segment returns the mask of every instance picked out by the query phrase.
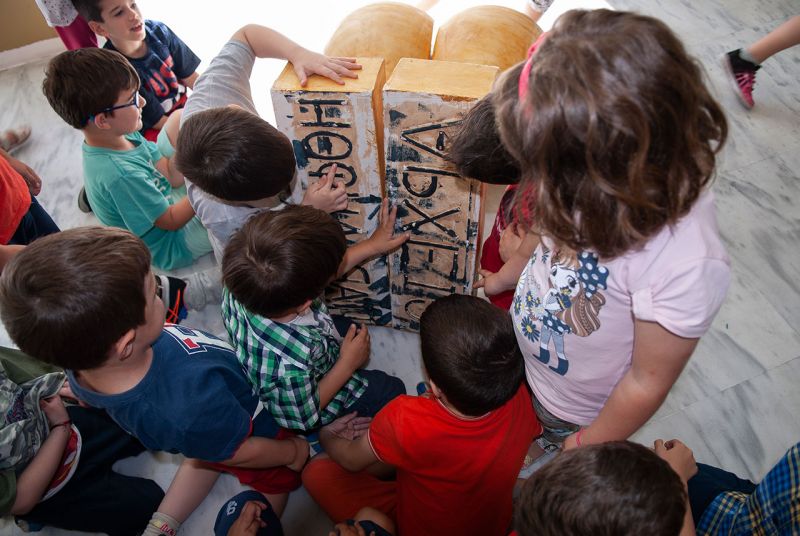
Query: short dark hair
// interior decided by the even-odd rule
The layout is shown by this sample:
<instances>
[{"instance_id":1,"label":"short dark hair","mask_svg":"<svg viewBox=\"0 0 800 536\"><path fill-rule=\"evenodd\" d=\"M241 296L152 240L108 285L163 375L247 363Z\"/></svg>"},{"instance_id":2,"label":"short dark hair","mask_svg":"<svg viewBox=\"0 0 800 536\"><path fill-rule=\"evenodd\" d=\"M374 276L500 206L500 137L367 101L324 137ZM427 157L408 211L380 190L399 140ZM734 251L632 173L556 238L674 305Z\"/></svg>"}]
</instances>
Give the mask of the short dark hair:
<instances>
[{"instance_id":1,"label":"short dark hair","mask_svg":"<svg viewBox=\"0 0 800 536\"><path fill-rule=\"evenodd\" d=\"M101 14L101 0L71 0L78 14L87 21L103 22Z\"/></svg>"},{"instance_id":2,"label":"short dark hair","mask_svg":"<svg viewBox=\"0 0 800 536\"><path fill-rule=\"evenodd\" d=\"M10 336L22 351L38 359L61 367L79 370L96 368L105 362L112 347L126 332L144 323L146 302L144 280L150 269L150 253L142 241L130 232L112 227L84 227L67 230L38 239L19 252L5 267L0 278L0 314Z\"/></svg>"},{"instance_id":3,"label":"short dark hair","mask_svg":"<svg viewBox=\"0 0 800 536\"><path fill-rule=\"evenodd\" d=\"M523 486L516 508L514 527L520 536L598 536L627 535L676 536L681 532L686 506L686 491L680 478L667 463L648 448L628 441L618 441L587 446L565 451L532 475Z\"/></svg>"},{"instance_id":4,"label":"short dark hair","mask_svg":"<svg viewBox=\"0 0 800 536\"><path fill-rule=\"evenodd\" d=\"M193 114L182 124L176 147L176 167L188 178L201 189L224 201L252 201L271 197L286 189L295 174L295 161L293 145L287 137L257 115L237 107L221 107L205 110Z\"/></svg>"},{"instance_id":5,"label":"short dark hair","mask_svg":"<svg viewBox=\"0 0 800 536\"><path fill-rule=\"evenodd\" d=\"M47 100L58 115L74 128L81 129L85 128L89 117L101 110L114 106L123 90L138 90L140 83L137 73L124 56L118 52L99 48L85 48L62 52L51 60L47 66L42 88Z\"/></svg>"},{"instance_id":6,"label":"short dark hair","mask_svg":"<svg viewBox=\"0 0 800 536\"><path fill-rule=\"evenodd\" d=\"M227 245L222 262L223 282L234 298L250 311L264 317L274 317L319 296L337 273L347 247L345 236L339 223L324 211L301 205L291 205L281 210L262 212L250 218L240 230L236 232Z\"/></svg>"},{"instance_id":7,"label":"short dark hair","mask_svg":"<svg viewBox=\"0 0 800 536\"><path fill-rule=\"evenodd\" d=\"M479 416L500 407L511 399L520 387L524 377L523 359L517 343L510 315L505 311L477 297L462 295L451 295L434 300L420 317L420 332L422 359L429 377L441 390L449 401L459 412L471 416Z\"/></svg>"},{"instance_id":8,"label":"short dark hair","mask_svg":"<svg viewBox=\"0 0 800 536\"><path fill-rule=\"evenodd\" d=\"M458 130L450 142L448 157L462 176L476 179L489 184L515 184L519 182L520 168L516 161L503 146L495 120L494 106L491 93L475 103L465 116Z\"/></svg>"},{"instance_id":9,"label":"short dark hair","mask_svg":"<svg viewBox=\"0 0 800 536\"><path fill-rule=\"evenodd\" d=\"M521 192L533 192L527 212L533 214L532 228L575 251L591 249L607 260L639 248L658 232L686 215L713 178L716 158L726 139L728 130L724 113L706 86L701 65L688 54L680 40L661 20L634 13L601 9L569 11L560 17L532 56L528 90L520 100L519 81L524 65L519 64L502 74L492 94L501 138L522 169Z\"/></svg>"}]
</instances>

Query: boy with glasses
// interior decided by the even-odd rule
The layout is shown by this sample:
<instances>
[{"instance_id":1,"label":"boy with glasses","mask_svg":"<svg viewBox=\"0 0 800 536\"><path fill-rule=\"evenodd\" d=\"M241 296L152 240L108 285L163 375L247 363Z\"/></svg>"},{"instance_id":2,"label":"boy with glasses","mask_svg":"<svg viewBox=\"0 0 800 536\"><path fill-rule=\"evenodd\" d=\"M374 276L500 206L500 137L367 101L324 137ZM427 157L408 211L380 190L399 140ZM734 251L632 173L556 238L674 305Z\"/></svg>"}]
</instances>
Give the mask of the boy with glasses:
<instances>
[{"instance_id":1,"label":"boy with glasses","mask_svg":"<svg viewBox=\"0 0 800 536\"><path fill-rule=\"evenodd\" d=\"M197 258L211 251L208 235L185 196L184 179L169 160L161 155L162 138L177 135L177 121L168 121L160 136L159 145L146 140L138 131L142 125L141 111L146 101L139 94L140 80L135 70L120 53L102 49L80 49L59 54L49 63L43 85L44 92L53 109L70 125L84 133L83 156L86 194L93 211L103 224L129 230L142 239L151 252L154 265L162 269L174 269L189 265Z\"/></svg>"}]
</instances>

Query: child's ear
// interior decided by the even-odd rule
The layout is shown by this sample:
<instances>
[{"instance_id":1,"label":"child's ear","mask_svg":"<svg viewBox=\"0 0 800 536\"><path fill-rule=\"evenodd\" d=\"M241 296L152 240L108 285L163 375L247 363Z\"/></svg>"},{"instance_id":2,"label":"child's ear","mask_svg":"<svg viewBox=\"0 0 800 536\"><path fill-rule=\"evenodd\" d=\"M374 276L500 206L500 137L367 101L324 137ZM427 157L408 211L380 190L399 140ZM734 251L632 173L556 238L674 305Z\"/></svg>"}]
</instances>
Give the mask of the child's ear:
<instances>
[{"instance_id":1,"label":"child's ear","mask_svg":"<svg viewBox=\"0 0 800 536\"><path fill-rule=\"evenodd\" d=\"M313 302L313 300L309 299L300 306L298 307L296 313L301 314L308 310Z\"/></svg>"},{"instance_id":2,"label":"child's ear","mask_svg":"<svg viewBox=\"0 0 800 536\"><path fill-rule=\"evenodd\" d=\"M430 386L430 389L436 399L443 399L443 394L436 384L434 383L432 379L428 378L428 382Z\"/></svg>"},{"instance_id":3,"label":"child's ear","mask_svg":"<svg viewBox=\"0 0 800 536\"><path fill-rule=\"evenodd\" d=\"M136 331L134 328L126 332L114 344L112 348L112 357L120 361L123 361L129 358L132 354Z\"/></svg>"},{"instance_id":4,"label":"child's ear","mask_svg":"<svg viewBox=\"0 0 800 536\"><path fill-rule=\"evenodd\" d=\"M111 126L108 121L107 114L105 113L100 113L92 118L90 122L97 128L100 130L107 130L111 128Z\"/></svg>"},{"instance_id":5,"label":"child's ear","mask_svg":"<svg viewBox=\"0 0 800 536\"><path fill-rule=\"evenodd\" d=\"M88 25L91 30L95 33L107 39L108 39L109 35L104 26L101 22L95 21L88 21Z\"/></svg>"}]
</instances>

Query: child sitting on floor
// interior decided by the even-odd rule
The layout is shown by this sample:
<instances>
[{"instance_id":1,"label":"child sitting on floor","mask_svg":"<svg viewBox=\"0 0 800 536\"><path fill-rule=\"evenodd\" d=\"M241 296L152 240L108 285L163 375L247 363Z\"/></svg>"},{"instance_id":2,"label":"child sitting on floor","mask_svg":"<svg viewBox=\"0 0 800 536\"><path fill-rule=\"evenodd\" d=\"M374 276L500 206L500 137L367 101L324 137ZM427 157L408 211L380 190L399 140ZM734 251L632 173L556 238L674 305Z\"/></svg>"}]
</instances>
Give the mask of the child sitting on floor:
<instances>
[{"instance_id":1,"label":"child sitting on floor","mask_svg":"<svg viewBox=\"0 0 800 536\"><path fill-rule=\"evenodd\" d=\"M527 448L541 429L532 408L530 396L524 383L524 367L508 313L474 296L451 295L433 302L420 317L420 333L423 363L430 382L430 391L422 397L401 396L392 401L371 420L347 415L320 430L320 440L329 457L315 456L303 473L303 485L334 521L350 518L364 505L371 505L396 520L398 533L417 536L475 534L486 536L506 536L512 517L512 491ZM396 469L396 480L380 480L392 468Z\"/></svg>"},{"instance_id":2,"label":"child sitting on floor","mask_svg":"<svg viewBox=\"0 0 800 536\"><path fill-rule=\"evenodd\" d=\"M339 223L323 211L308 206L290 205L280 211L263 212L252 217L231 239L226 249L222 267L224 284L222 312L227 331L236 348L237 356L265 406L281 426L291 429L307 431L329 423L348 412L356 411L361 415L373 415L391 399L406 392L403 381L377 370L359 370L369 358L370 348L369 331L352 323L343 339L337 332L321 296L326 286L368 258L393 250L408 239L408 235L393 236L396 210L389 211L386 199L381 208L380 225L370 238L347 248L345 236Z\"/></svg>"},{"instance_id":3,"label":"child sitting on floor","mask_svg":"<svg viewBox=\"0 0 800 536\"><path fill-rule=\"evenodd\" d=\"M310 74L319 74L342 84L341 77L358 77L352 71L361 68L351 59L327 57L308 50L269 28L251 24L237 30L197 81L183 111L176 158L177 167L186 177L187 195L200 220L208 230L217 260L221 263L224 250L231 236L253 214L281 206L284 202L310 205L330 213L348 207L345 186L331 176L310 185L304 195L295 177L296 167L293 146L287 137L258 116L250 91L250 77L256 58L286 58L292 63L303 85Z\"/></svg>"},{"instance_id":4,"label":"child sitting on floor","mask_svg":"<svg viewBox=\"0 0 800 536\"><path fill-rule=\"evenodd\" d=\"M42 524L69 530L106 533L112 536L134 536L141 533L164 496L160 487L152 480L119 474L111 469L117 460L139 454L145 450L140 442L125 432L101 410L76 406L65 406L59 394L65 378L61 370L37 361L15 350L0 347L0 479L0 516L13 515L30 526Z\"/></svg>"},{"instance_id":5,"label":"child sitting on floor","mask_svg":"<svg viewBox=\"0 0 800 536\"><path fill-rule=\"evenodd\" d=\"M140 132L147 140L155 142L160 130L164 127L169 116L184 106L187 96L187 88L191 88L199 75L196 70L201 61L188 46L163 23L151 20L144 20L136 2L129 0L75 0L74 4L81 17L87 21L91 30L107 39L103 48L120 52L136 70L142 83L138 91L146 102L142 109L142 124ZM164 155L171 157L171 152Z\"/></svg>"},{"instance_id":6,"label":"child sitting on floor","mask_svg":"<svg viewBox=\"0 0 800 536\"><path fill-rule=\"evenodd\" d=\"M266 494L278 513L283 510L288 492L300 486L299 473L310 452L307 443L280 430L267 411L259 411L259 401L226 340L183 326L164 325L164 305L157 296L155 279L150 268L150 254L142 241L127 231L105 227L87 227L72 229L38 239L15 256L0 276L0 314L11 338L27 355L66 368L70 389L80 400L105 411L124 429L150 449L184 454L187 458L170 486L156 520L176 528L206 496L221 470L236 475L242 483Z\"/></svg>"},{"instance_id":7,"label":"child sitting on floor","mask_svg":"<svg viewBox=\"0 0 800 536\"><path fill-rule=\"evenodd\" d=\"M165 270L188 266L197 258L211 251L208 235L183 194L183 178L169 159L165 158L157 145L144 139L137 131L141 126L141 107L145 102L138 93L140 81L137 74L124 57L117 52L101 49L80 49L59 54L49 63L43 85L44 92L55 111L69 124L84 133L83 156L86 194L95 214L103 224L130 230L146 243L152 254L154 265ZM177 120L174 129L164 128L159 136L165 139L171 129L176 136Z\"/></svg>"}]
</instances>

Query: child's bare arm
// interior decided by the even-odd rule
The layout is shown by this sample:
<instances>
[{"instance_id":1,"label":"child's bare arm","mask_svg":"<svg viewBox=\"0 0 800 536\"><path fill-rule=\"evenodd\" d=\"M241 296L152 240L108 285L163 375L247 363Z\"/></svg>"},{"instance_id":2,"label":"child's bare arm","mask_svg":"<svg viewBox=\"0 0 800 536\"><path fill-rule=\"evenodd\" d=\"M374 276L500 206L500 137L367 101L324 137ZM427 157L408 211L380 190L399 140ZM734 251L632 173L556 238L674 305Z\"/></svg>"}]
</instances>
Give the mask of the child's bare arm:
<instances>
[{"instance_id":1,"label":"child's bare arm","mask_svg":"<svg viewBox=\"0 0 800 536\"><path fill-rule=\"evenodd\" d=\"M692 451L687 446L677 439L670 440L665 442L659 439L654 442L654 449L657 455L666 461L670 466L680 477L686 491L685 515L683 525L679 536L693 536L696 534L695 529L688 492L688 480L697 474L698 469Z\"/></svg>"},{"instance_id":2,"label":"child's bare arm","mask_svg":"<svg viewBox=\"0 0 800 536\"><path fill-rule=\"evenodd\" d=\"M245 440L231 458L222 462L223 464L235 467L255 469L284 466L296 471L300 471L309 457L309 445L303 438L293 437L282 440L251 436Z\"/></svg>"},{"instance_id":3,"label":"child's bare arm","mask_svg":"<svg viewBox=\"0 0 800 536\"><path fill-rule=\"evenodd\" d=\"M368 430L370 419L357 417L355 412L340 418L320 430L320 441L327 455L344 468L352 472L360 471L380 462L371 447L368 437Z\"/></svg>"},{"instance_id":4,"label":"child's bare arm","mask_svg":"<svg viewBox=\"0 0 800 536\"><path fill-rule=\"evenodd\" d=\"M51 429L47 437L34 457L17 479L17 485L16 497L10 513L14 515L22 515L28 513L42 498L59 466L71 433L71 428L69 424L61 424L69 421L69 416L60 397L57 395L49 399L40 401Z\"/></svg>"},{"instance_id":5,"label":"child's bare arm","mask_svg":"<svg viewBox=\"0 0 800 536\"><path fill-rule=\"evenodd\" d=\"M185 197L169 207L160 217L155 220L154 225L161 229L169 231L176 231L184 226L194 217L195 213L188 201L188 198Z\"/></svg>"},{"instance_id":6,"label":"child's bare arm","mask_svg":"<svg viewBox=\"0 0 800 536\"><path fill-rule=\"evenodd\" d=\"M184 177L177 169L175 165L174 158L169 158L163 157L157 161L155 165L156 169L165 176L170 184L174 188L179 188L185 184ZM162 117L165 119L164 123L166 123L167 116Z\"/></svg>"},{"instance_id":7,"label":"child's bare arm","mask_svg":"<svg viewBox=\"0 0 800 536\"><path fill-rule=\"evenodd\" d=\"M637 430L653 415L663 402L694 350L699 340L680 337L670 332L657 323L639 320L634 320L634 343L632 365L615 387L595 421L581 432L581 444L599 443L626 439ZM576 439L574 434L565 440L564 448L576 447Z\"/></svg>"},{"instance_id":8,"label":"child's bare arm","mask_svg":"<svg viewBox=\"0 0 800 536\"><path fill-rule=\"evenodd\" d=\"M199 460L185 459L181 464L172 481L163 499L158 508L158 512L168 515L182 524L207 496L213 487L220 473L206 467Z\"/></svg>"},{"instance_id":9,"label":"child's bare arm","mask_svg":"<svg viewBox=\"0 0 800 536\"><path fill-rule=\"evenodd\" d=\"M394 231L397 210L396 206L389 210L388 199L383 199L381 207L379 226L369 238L347 248L337 274L338 279L368 258L392 251L407 241L410 237L410 232L395 236Z\"/></svg>"},{"instance_id":10,"label":"child's bare arm","mask_svg":"<svg viewBox=\"0 0 800 536\"><path fill-rule=\"evenodd\" d=\"M250 24L240 29L233 35L232 39L247 43L258 58L276 58L285 59L291 62L301 82L301 86L305 86L309 75L318 74L326 77L340 84L344 83L341 77L357 78L357 74L353 72L362 68L353 58L330 58L324 55L308 50L279 33L269 28L254 24Z\"/></svg>"},{"instance_id":11,"label":"child's bare arm","mask_svg":"<svg viewBox=\"0 0 800 536\"><path fill-rule=\"evenodd\" d=\"M191 89L193 89L195 83L199 76L199 73L196 71L192 73L192 74L185 78L180 80L181 83L185 86Z\"/></svg>"},{"instance_id":12,"label":"child's bare arm","mask_svg":"<svg viewBox=\"0 0 800 536\"><path fill-rule=\"evenodd\" d=\"M344 338L341 346L339 358L331 369L320 381L318 386L319 398L319 410L324 409L358 369L365 364L369 357L370 349L370 336L366 326L362 324L359 331L353 323Z\"/></svg>"},{"instance_id":13,"label":"child's bare arm","mask_svg":"<svg viewBox=\"0 0 800 536\"><path fill-rule=\"evenodd\" d=\"M494 295L515 288L521 274L535 249L539 245L540 237L538 234L529 232L520 245L498 272L494 273L487 270L479 270L482 278L475 283L475 288L479 288L483 287L486 295Z\"/></svg>"}]
</instances>

